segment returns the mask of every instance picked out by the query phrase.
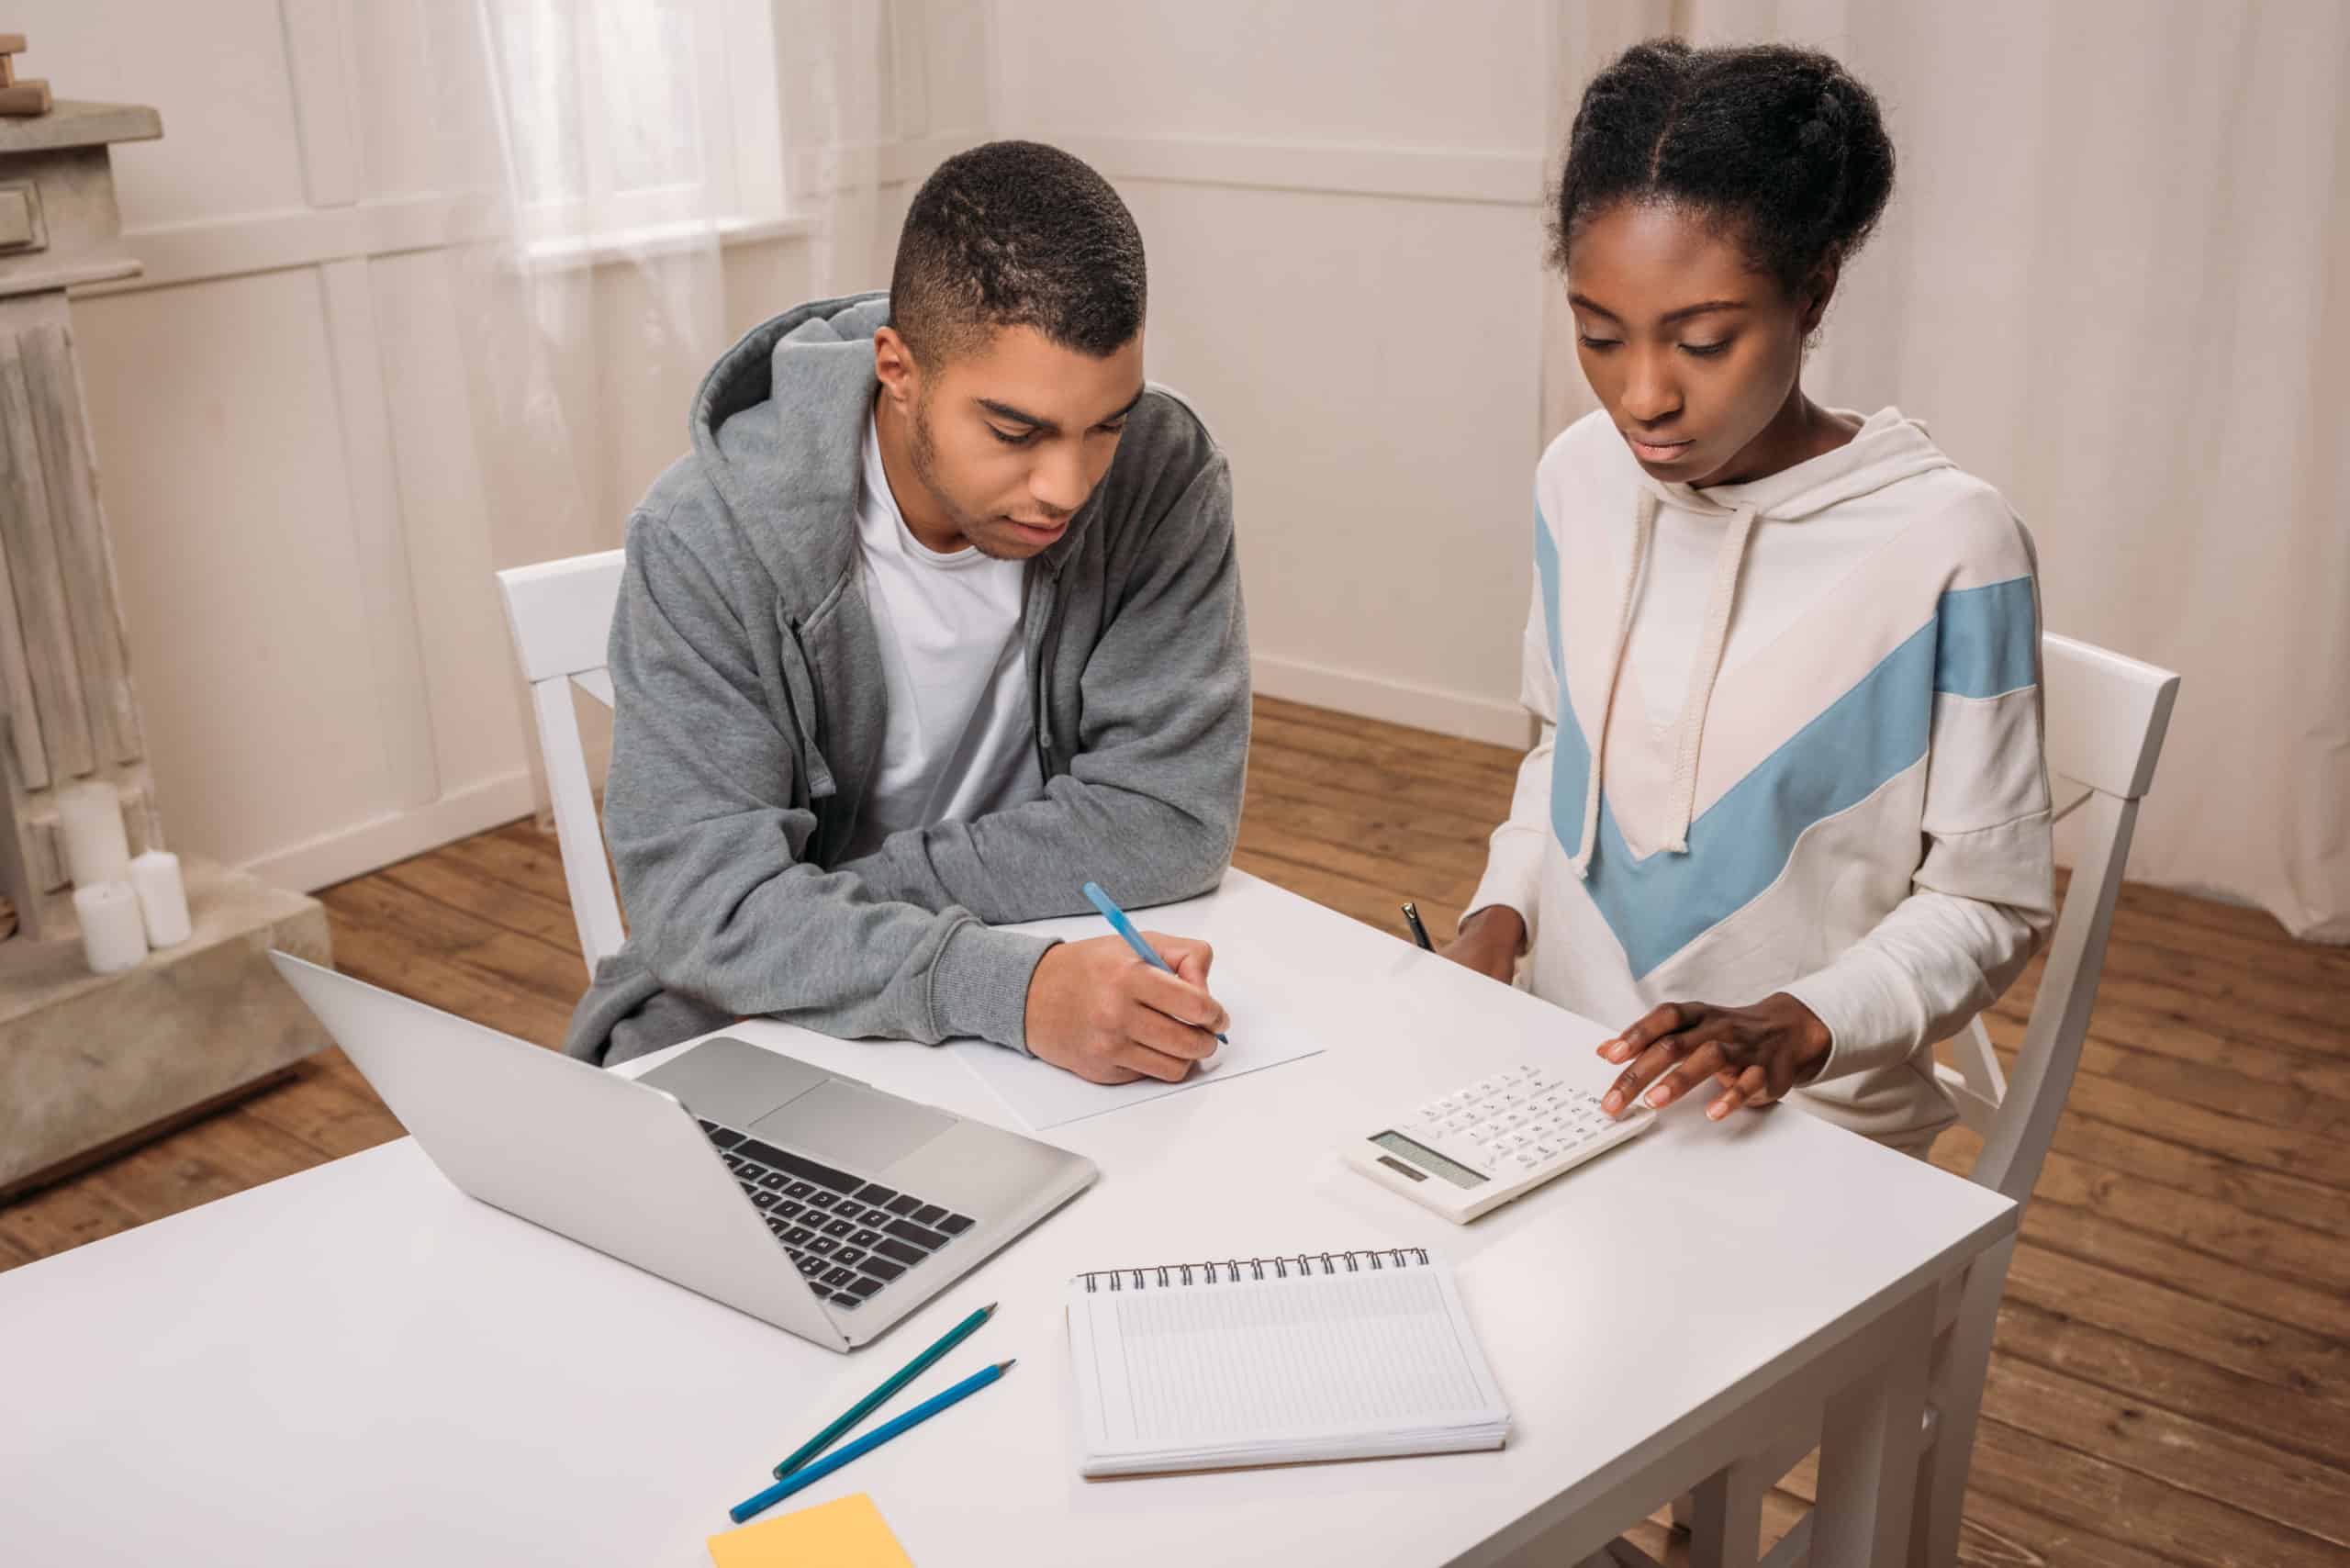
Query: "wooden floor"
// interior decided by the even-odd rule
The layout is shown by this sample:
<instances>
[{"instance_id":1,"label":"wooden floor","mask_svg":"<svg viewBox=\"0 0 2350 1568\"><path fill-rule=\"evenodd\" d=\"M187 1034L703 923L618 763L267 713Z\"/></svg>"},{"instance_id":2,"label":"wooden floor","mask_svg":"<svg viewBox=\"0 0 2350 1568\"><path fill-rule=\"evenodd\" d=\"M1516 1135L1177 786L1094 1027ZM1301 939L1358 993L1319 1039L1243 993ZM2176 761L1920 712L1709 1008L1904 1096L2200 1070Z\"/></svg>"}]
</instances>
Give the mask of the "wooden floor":
<instances>
[{"instance_id":1,"label":"wooden floor","mask_svg":"<svg viewBox=\"0 0 2350 1568\"><path fill-rule=\"evenodd\" d=\"M2350 1562L2350 951L2296 945L2265 914L2132 885L2124 894L2085 1066L2025 1224L1998 1328L1967 1513L1968 1563L2276 1568ZM1514 753L1261 699L1237 865L1334 908L1393 931L1399 900L1415 897L1441 937L1474 888L1487 833L1510 799ZM347 971L547 1046L556 1043L584 980L554 840L523 822L433 852L326 891L338 961ZM251 1100L0 1209L0 1269L52 1254L397 1136L400 1129L340 1054L328 1051ZM1991 1020L2003 1048L2019 1039L2037 967ZM1771 1505L1778 1529L1808 1494L1809 1472L1798 1470ZM1964 1170L1976 1144L1955 1131L1942 1139L1937 1162ZM1650 1526L1641 1543L1663 1552L1663 1531Z\"/></svg>"}]
</instances>

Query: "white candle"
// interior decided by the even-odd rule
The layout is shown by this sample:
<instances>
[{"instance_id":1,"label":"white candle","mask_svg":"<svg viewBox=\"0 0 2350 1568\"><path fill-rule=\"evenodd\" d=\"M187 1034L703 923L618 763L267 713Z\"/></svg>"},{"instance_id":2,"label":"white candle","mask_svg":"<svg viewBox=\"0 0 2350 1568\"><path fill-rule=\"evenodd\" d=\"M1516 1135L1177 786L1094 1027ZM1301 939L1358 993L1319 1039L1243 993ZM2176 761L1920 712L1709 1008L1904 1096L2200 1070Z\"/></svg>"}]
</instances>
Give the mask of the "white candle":
<instances>
[{"instance_id":1,"label":"white candle","mask_svg":"<svg viewBox=\"0 0 2350 1568\"><path fill-rule=\"evenodd\" d=\"M75 889L73 898L81 930L86 962L95 974L110 974L136 967L148 954L147 939L137 895L129 882L110 882Z\"/></svg>"},{"instance_id":2,"label":"white candle","mask_svg":"<svg viewBox=\"0 0 2350 1568\"><path fill-rule=\"evenodd\" d=\"M187 941L193 932L178 857L166 851L152 850L129 860L129 875L144 920L147 944L157 949Z\"/></svg>"},{"instance_id":3,"label":"white candle","mask_svg":"<svg viewBox=\"0 0 2350 1568\"><path fill-rule=\"evenodd\" d=\"M61 788L56 794L70 879L77 889L128 881L129 857L119 794L110 782L90 781Z\"/></svg>"}]
</instances>

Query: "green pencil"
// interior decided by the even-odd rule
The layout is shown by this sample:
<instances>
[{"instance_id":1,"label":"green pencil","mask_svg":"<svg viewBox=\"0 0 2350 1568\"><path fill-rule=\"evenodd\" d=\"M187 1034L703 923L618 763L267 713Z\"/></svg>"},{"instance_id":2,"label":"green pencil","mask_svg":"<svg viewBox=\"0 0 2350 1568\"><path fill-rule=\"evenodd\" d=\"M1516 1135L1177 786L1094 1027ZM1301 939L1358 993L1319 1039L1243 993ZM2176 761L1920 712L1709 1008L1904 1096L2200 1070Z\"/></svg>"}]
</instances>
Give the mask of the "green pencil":
<instances>
[{"instance_id":1,"label":"green pencil","mask_svg":"<svg viewBox=\"0 0 2350 1568\"><path fill-rule=\"evenodd\" d=\"M773 1469L774 1475L780 1480L823 1451L832 1443L987 1321L999 1304L990 1304L975 1311L877 1389Z\"/></svg>"}]
</instances>

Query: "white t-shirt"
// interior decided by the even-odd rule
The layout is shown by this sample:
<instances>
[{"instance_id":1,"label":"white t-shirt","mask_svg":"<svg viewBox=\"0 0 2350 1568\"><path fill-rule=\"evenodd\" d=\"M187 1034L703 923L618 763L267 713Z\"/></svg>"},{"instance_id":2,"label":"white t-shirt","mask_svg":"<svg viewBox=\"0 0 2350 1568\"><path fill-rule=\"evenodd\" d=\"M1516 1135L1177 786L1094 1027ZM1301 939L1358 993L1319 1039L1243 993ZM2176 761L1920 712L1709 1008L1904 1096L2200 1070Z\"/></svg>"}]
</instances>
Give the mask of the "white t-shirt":
<instances>
[{"instance_id":1,"label":"white t-shirt","mask_svg":"<svg viewBox=\"0 0 2350 1568\"><path fill-rule=\"evenodd\" d=\"M885 669L889 717L881 760L847 854L852 857L873 851L891 833L947 821L968 821L1043 795L1043 781L1035 755L1022 622L1026 563L988 557L973 547L941 555L913 537L889 487L874 421L868 420L857 520L860 563Z\"/></svg>"}]
</instances>

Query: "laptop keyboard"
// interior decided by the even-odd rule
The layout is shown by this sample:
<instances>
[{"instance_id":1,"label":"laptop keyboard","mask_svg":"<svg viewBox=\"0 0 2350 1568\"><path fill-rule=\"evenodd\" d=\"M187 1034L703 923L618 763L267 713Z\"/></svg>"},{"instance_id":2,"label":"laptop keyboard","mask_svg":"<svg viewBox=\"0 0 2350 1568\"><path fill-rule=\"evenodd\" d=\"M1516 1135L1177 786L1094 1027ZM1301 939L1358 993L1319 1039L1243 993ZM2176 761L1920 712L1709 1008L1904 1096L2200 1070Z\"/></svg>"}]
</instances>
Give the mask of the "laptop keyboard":
<instances>
[{"instance_id":1,"label":"laptop keyboard","mask_svg":"<svg viewBox=\"0 0 2350 1568\"><path fill-rule=\"evenodd\" d=\"M909 1193L889 1189L768 1144L705 1118L698 1118L702 1129L803 1275L828 1293L832 1305L856 1309L894 1281L973 1227L972 1218Z\"/></svg>"}]
</instances>

